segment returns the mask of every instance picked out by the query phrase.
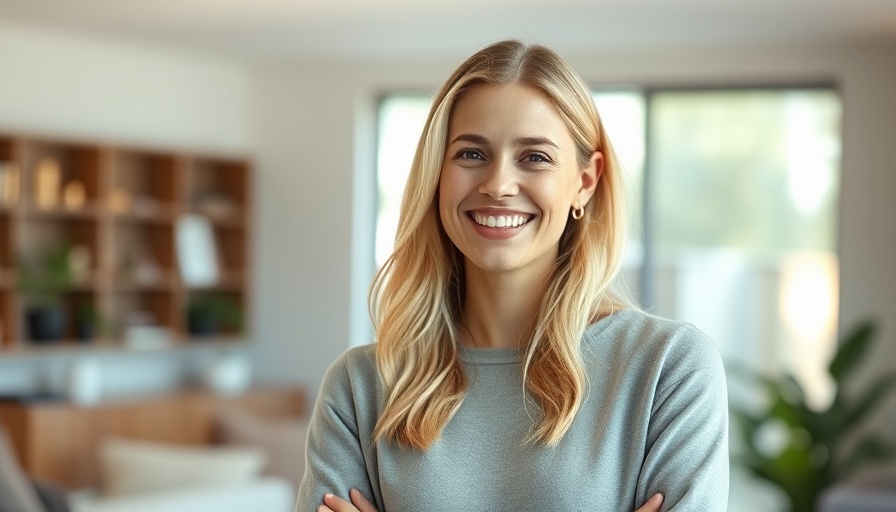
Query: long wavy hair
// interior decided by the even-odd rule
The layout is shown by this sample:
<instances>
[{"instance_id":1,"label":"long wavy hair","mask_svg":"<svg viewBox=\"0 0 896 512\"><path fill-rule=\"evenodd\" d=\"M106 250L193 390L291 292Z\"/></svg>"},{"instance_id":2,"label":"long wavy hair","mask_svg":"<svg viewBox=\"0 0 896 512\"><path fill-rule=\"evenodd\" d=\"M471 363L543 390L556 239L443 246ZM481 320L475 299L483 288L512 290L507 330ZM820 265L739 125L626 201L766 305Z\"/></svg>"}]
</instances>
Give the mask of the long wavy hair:
<instances>
[{"instance_id":1,"label":"long wavy hair","mask_svg":"<svg viewBox=\"0 0 896 512\"><path fill-rule=\"evenodd\" d=\"M553 103L576 143L579 166L586 166L595 150L603 153L605 165L592 198L585 207L585 216L580 220L569 219L560 240L559 252L535 321L532 337L524 347L523 369L526 389L542 411L528 441L554 445L560 441L573 422L586 391L587 382L580 344L586 326L627 303L612 291L612 283L619 271L624 227L620 177L617 162L588 89L579 76L553 51L540 45L527 46L517 41L503 41L482 49L465 61L450 77L437 94L420 138L404 193L393 254L377 274L370 291L369 300L377 338L376 363L386 394L384 409L375 428L374 438L422 450L428 448L461 405L469 385L458 358L459 329L465 286L464 259L445 233L438 214L438 187L450 117L457 101L473 88L483 84L518 84L535 88Z\"/></svg>"}]
</instances>

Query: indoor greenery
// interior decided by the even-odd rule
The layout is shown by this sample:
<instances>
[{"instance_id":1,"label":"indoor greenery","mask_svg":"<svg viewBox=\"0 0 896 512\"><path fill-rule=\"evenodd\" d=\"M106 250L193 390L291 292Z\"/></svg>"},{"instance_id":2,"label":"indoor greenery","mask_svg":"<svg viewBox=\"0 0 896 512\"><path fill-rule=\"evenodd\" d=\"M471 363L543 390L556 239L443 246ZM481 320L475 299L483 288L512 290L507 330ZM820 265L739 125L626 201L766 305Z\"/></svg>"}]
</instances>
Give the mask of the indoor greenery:
<instances>
[{"instance_id":1,"label":"indoor greenery","mask_svg":"<svg viewBox=\"0 0 896 512\"><path fill-rule=\"evenodd\" d=\"M64 301L66 292L73 283L74 277L69 258L69 245L59 245L39 254L31 259L22 259L18 261L16 272L16 286L26 300L25 313L25 322L28 327L28 337L33 341L41 342L57 340L63 337L66 328L67 318Z\"/></svg>"},{"instance_id":2,"label":"indoor greenery","mask_svg":"<svg viewBox=\"0 0 896 512\"><path fill-rule=\"evenodd\" d=\"M821 492L832 484L842 481L867 464L887 461L896 456L896 439L886 439L870 433L853 440L850 436L896 385L896 373L892 372L882 376L862 391L846 384L859 370L859 363L871 344L877 326L871 321L865 321L847 333L827 369L837 386L833 402L825 410L815 410L807 405L805 394L796 379L790 374L774 377L763 375L741 367L728 367L731 373L761 385L770 399L760 412L738 404L732 406L732 418L740 435L744 453L732 454L732 460L743 465L755 475L779 487L787 496L792 512L813 512Z\"/></svg>"},{"instance_id":3,"label":"indoor greenery","mask_svg":"<svg viewBox=\"0 0 896 512\"><path fill-rule=\"evenodd\" d=\"M200 336L218 334L225 332L238 332L242 330L243 320L243 313L239 302L227 294L211 292L195 295L190 299L187 310L187 321L190 334Z\"/></svg>"},{"instance_id":4,"label":"indoor greenery","mask_svg":"<svg viewBox=\"0 0 896 512\"><path fill-rule=\"evenodd\" d=\"M72 285L74 277L69 258L69 245L60 245L40 254L36 258L19 260L16 275L16 281L18 289L26 298L31 306L38 307L53 307L62 303L65 291Z\"/></svg>"}]
</instances>

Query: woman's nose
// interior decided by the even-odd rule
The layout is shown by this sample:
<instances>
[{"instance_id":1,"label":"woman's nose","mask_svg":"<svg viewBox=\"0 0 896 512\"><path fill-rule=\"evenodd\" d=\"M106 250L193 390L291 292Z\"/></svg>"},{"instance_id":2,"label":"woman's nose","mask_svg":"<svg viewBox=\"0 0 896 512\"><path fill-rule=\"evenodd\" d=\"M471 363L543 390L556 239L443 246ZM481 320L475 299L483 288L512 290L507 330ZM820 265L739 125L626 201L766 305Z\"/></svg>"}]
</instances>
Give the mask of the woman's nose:
<instances>
[{"instance_id":1,"label":"woman's nose","mask_svg":"<svg viewBox=\"0 0 896 512\"><path fill-rule=\"evenodd\" d=\"M512 163L497 159L484 170L479 188L479 192L495 199L512 196L517 194L519 190L516 173Z\"/></svg>"}]
</instances>

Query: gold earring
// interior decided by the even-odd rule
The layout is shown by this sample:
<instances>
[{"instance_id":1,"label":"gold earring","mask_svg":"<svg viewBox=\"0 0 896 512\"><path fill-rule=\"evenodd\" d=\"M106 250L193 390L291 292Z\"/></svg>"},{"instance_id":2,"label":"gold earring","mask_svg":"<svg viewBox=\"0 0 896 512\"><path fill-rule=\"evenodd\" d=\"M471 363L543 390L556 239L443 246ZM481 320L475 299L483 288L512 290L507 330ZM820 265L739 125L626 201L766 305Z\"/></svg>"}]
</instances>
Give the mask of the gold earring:
<instances>
[{"instance_id":1,"label":"gold earring","mask_svg":"<svg viewBox=\"0 0 896 512\"><path fill-rule=\"evenodd\" d=\"M584 207L576 207L571 210L571 215L574 220L580 220L584 215Z\"/></svg>"}]
</instances>

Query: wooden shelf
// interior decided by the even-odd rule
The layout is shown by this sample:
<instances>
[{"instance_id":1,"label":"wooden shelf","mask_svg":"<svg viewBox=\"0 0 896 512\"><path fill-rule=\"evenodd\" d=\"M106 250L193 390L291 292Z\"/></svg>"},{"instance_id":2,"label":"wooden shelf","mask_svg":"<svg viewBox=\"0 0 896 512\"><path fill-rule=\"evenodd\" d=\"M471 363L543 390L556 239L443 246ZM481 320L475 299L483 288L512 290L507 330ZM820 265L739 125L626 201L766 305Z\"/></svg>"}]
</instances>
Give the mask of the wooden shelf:
<instances>
[{"instance_id":1,"label":"wooden shelf","mask_svg":"<svg viewBox=\"0 0 896 512\"><path fill-rule=\"evenodd\" d=\"M188 290L193 291L218 290L242 290L246 288L246 277L244 273L238 272L230 272L219 276L219 279L214 283L202 286L191 286L187 287Z\"/></svg>"},{"instance_id":2,"label":"wooden shelf","mask_svg":"<svg viewBox=\"0 0 896 512\"><path fill-rule=\"evenodd\" d=\"M99 206L95 204L89 204L76 208L68 209L59 207L49 208L42 208L32 205L26 205L23 211L24 215L36 220L54 220L77 219L83 219L94 220L99 218L102 212Z\"/></svg>"},{"instance_id":3,"label":"wooden shelf","mask_svg":"<svg viewBox=\"0 0 896 512\"><path fill-rule=\"evenodd\" d=\"M152 212L146 211L135 211L115 212L111 214L113 221L119 223L139 223L162 224L174 224L178 215L174 206L162 206Z\"/></svg>"},{"instance_id":4,"label":"wooden shelf","mask_svg":"<svg viewBox=\"0 0 896 512\"><path fill-rule=\"evenodd\" d=\"M15 285L15 279L14 270L7 268L3 269L0 269L0 290L5 290L10 288Z\"/></svg>"},{"instance_id":5,"label":"wooden shelf","mask_svg":"<svg viewBox=\"0 0 896 512\"><path fill-rule=\"evenodd\" d=\"M197 302L213 300L227 310L239 312L241 326L249 325L248 293L251 282L248 259L251 165L243 159L76 141L59 140L16 134L0 134L0 356L76 350L132 350L127 340L153 332L164 333L172 346L186 345L194 338L222 341L247 338L245 327L235 329L230 321L217 332L191 332L191 307ZM55 341L35 341L26 314L31 299L18 285L17 271L62 248L77 248L82 278L64 288L64 333ZM205 217L212 233L219 278L214 284L202 286L189 285L179 265L178 227L188 213Z\"/></svg>"},{"instance_id":6,"label":"wooden shelf","mask_svg":"<svg viewBox=\"0 0 896 512\"><path fill-rule=\"evenodd\" d=\"M113 293L132 293L162 291L173 291L182 289L173 275L159 277L159 279L151 282L143 282L129 278L120 278L113 280L110 288Z\"/></svg>"}]
</instances>

